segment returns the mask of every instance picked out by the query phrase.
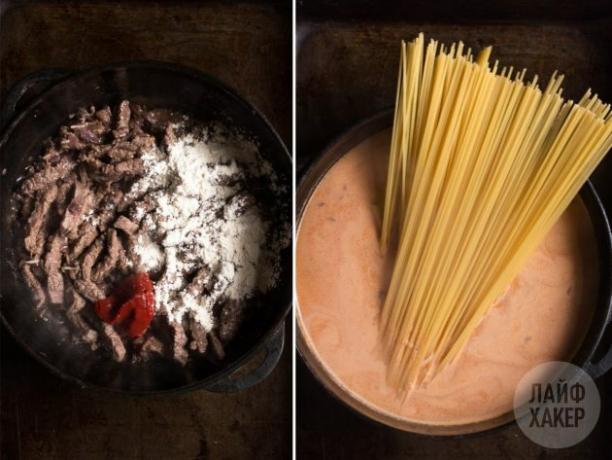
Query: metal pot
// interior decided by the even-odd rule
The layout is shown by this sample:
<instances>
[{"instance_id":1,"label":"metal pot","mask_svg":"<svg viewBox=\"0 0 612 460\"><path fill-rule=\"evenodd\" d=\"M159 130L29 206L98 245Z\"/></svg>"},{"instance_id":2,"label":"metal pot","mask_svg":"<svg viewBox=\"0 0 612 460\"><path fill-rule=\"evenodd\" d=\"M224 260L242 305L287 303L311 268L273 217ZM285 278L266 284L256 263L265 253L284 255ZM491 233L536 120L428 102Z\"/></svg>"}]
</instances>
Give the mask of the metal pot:
<instances>
[{"instance_id":1,"label":"metal pot","mask_svg":"<svg viewBox=\"0 0 612 460\"><path fill-rule=\"evenodd\" d=\"M573 363L581 367L595 378L599 377L612 368L612 350L611 337L605 333L612 328L612 235L608 218L601 201L592 183L588 181L580 191L580 196L588 211L592 221L598 248L600 281L595 309L590 327L584 340L573 359ZM495 418L478 422L458 425L429 425L398 418L376 410L354 397L334 379L329 374L315 352L308 345L304 336L299 307L297 304L297 349L306 365L323 386L335 397L358 413L375 421L403 431L432 435L464 435L498 428L513 422L515 416L511 412ZM392 125L393 115L392 110L387 110L362 122L343 134L328 146L306 169L299 181L296 197L296 225L298 229L309 198L321 180L333 165L345 154L359 143Z\"/></svg>"},{"instance_id":2,"label":"metal pot","mask_svg":"<svg viewBox=\"0 0 612 460\"><path fill-rule=\"evenodd\" d=\"M31 156L39 153L43 140L54 134L73 112L82 106L114 104L125 98L148 106L174 109L200 120L223 120L255 137L259 144L261 153L290 185L292 167L291 158L282 141L264 117L251 105L223 84L208 76L191 69L171 64L144 61L114 64L77 73L60 69L51 69L29 76L15 85L5 99L2 113L3 133L0 139L0 169L3 173L0 188L0 208L3 216L8 216L12 192ZM276 366L284 346L284 320L291 307L291 248L284 250L282 257L282 275L277 287L259 299L262 306L256 317L247 319L236 339L226 347L226 358L221 364L194 358L184 367L167 359L153 359L140 364L117 363L102 353L93 352L84 345L72 342L64 328L52 321L41 321L34 311L31 295L15 268L11 222L5 217L2 221L0 245L2 276L0 314L4 326L30 354L56 374L85 387L96 387L132 393L155 393L203 388L213 391L238 391L253 385L264 379ZM262 361L254 364L251 359L258 351L264 355Z\"/></svg>"}]
</instances>

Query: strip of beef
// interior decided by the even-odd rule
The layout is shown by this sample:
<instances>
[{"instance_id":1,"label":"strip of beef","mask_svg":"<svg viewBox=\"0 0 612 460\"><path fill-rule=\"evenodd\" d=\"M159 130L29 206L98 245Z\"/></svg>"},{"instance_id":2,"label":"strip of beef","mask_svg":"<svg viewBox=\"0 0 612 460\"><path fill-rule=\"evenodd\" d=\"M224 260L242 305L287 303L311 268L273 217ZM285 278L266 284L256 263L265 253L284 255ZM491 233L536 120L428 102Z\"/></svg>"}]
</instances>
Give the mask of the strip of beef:
<instances>
[{"instance_id":1,"label":"strip of beef","mask_svg":"<svg viewBox=\"0 0 612 460\"><path fill-rule=\"evenodd\" d=\"M38 191L46 188L57 181L65 177L73 170L76 163L68 156L62 156L57 164L53 165L49 164L45 164L42 169L36 172L30 177L24 181L21 187L22 194L31 195Z\"/></svg>"},{"instance_id":2,"label":"strip of beef","mask_svg":"<svg viewBox=\"0 0 612 460\"><path fill-rule=\"evenodd\" d=\"M84 214L86 214L91 208L93 204L93 192L85 181L81 180L77 180L74 185L74 190L72 198L67 206L60 225L62 233L72 238L77 231Z\"/></svg>"},{"instance_id":3,"label":"strip of beef","mask_svg":"<svg viewBox=\"0 0 612 460\"><path fill-rule=\"evenodd\" d=\"M219 360L223 360L225 357L225 352L222 343L214 331L211 331L208 336L211 346L213 353Z\"/></svg>"},{"instance_id":4,"label":"strip of beef","mask_svg":"<svg viewBox=\"0 0 612 460\"><path fill-rule=\"evenodd\" d=\"M141 348L142 352L148 355L155 354L163 354L163 343L154 336L149 336L144 342Z\"/></svg>"},{"instance_id":5,"label":"strip of beef","mask_svg":"<svg viewBox=\"0 0 612 460\"><path fill-rule=\"evenodd\" d=\"M134 134L143 133L143 128L146 121L145 117L148 111L147 111L141 106L137 104L130 104L131 116L129 126L130 131Z\"/></svg>"},{"instance_id":6,"label":"strip of beef","mask_svg":"<svg viewBox=\"0 0 612 460\"><path fill-rule=\"evenodd\" d=\"M59 142L62 149L72 151L78 151L82 150L88 146L88 144L80 139L78 135L70 130L67 126L62 126L60 129L60 140Z\"/></svg>"},{"instance_id":7,"label":"strip of beef","mask_svg":"<svg viewBox=\"0 0 612 460\"><path fill-rule=\"evenodd\" d=\"M56 212L59 217L63 216L68 205L70 200L70 195L76 178L72 175L68 175L64 180L58 182L58 195L55 201L55 206Z\"/></svg>"},{"instance_id":8,"label":"strip of beef","mask_svg":"<svg viewBox=\"0 0 612 460\"><path fill-rule=\"evenodd\" d=\"M48 249L44 260L43 269L47 278L47 292L49 297L49 301L53 304L62 304L64 301L64 281L63 276L60 270L62 258L62 249L65 243L64 237L58 234L52 236L50 241L48 244Z\"/></svg>"},{"instance_id":9,"label":"strip of beef","mask_svg":"<svg viewBox=\"0 0 612 460\"><path fill-rule=\"evenodd\" d=\"M112 121L112 113L110 107L106 106L104 108L99 110L95 113L95 117L99 120L106 126L108 130L110 130Z\"/></svg>"},{"instance_id":10,"label":"strip of beef","mask_svg":"<svg viewBox=\"0 0 612 460\"><path fill-rule=\"evenodd\" d=\"M22 274L26 283L31 290L35 303L36 303L35 308L40 309L44 303L46 298L45 291L40 281L33 272L33 264L25 262L21 262L19 265Z\"/></svg>"},{"instance_id":11,"label":"strip of beef","mask_svg":"<svg viewBox=\"0 0 612 460\"><path fill-rule=\"evenodd\" d=\"M58 189L57 185L53 184L45 191L40 193L33 211L28 220L26 227L26 236L24 240L24 245L26 249L33 258L38 257L43 249L46 237L44 227L49 215L49 209L56 198L58 193Z\"/></svg>"},{"instance_id":12,"label":"strip of beef","mask_svg":"<svg viewBox=\"0 0 612 460\"><path fill-rule=\"evenodd\" d=\"M104 242L102 237L100 237L94 241L94 242L89 248L83 257L81 263L81 275L83 279L88 281L91 280L92 276L93 267L97 260L100 254L104 248Z\"/></svg>"},{"instance_id":13,"label":"strip of beef","mask_svg":"<svg viewBox=\"0 0 612 460\"><path fill-rule=\"evenodd\" d=\"M173 338L173 355L174 359L182 364L186 364L188 357L188 353L185 347L188 341L188 339L183 326L177 323L169 323L172 330Z\"/></svg>"},{"instance_id":14,"label":"strip of beef","mask_svg":"<svg viewBox=\"0 0 612 460\"><path fill-rule=\"evenodd\" d=\"M116 163L125 161L133 159L138 152L138 148L133 143L127 142L121 142L109 149L106 154L112 163Z\"/></svg>"},{"instance_id":15,"label":"strip of beef","mask_svg":"<svg viewBox=\"0 0 612 460\"><path fill-rule=\"evenodd\" d=\"M106 297L105 292L101 289L94 283L88 280L77 279L74 282L75 289L79 292L78 293L91 302L95 302L105 297Z\"/></svg>"},{"instance_id":16,"label":"strip of beef","mask_svg":"<svg viewBox=\"0 0 612 460\"><path fill-rule=\"evenodd\" d=\"M45 152L41 157L43 161L47 164L51 166L55 166L60 162L61 156L61 151L56 148L53 142L49 142L49 143L45 148Z\"/></svg>"},{"instance_id":17,"label":"strip of beef","mask_svg":"<svg viewBox=\"0 0 612 460\"><path fill-rule=\"evenodd\" d=\"M82 141L87 144L101 144L104 134L108 131L108 127L101 120L95 120L71 125L70 128L78 137Z\"/></svg>"},{"instance_id":18,"label":"strip of beef","mask_svg":"<svg viewBox=\"0 0 612 460\"><path fill-rule=\"evenodd\" d=\"M135 134L131 142L134 145L138 147L141 151L145 151L150 150L154 148L156 144L155 137L145 133L139 133Z\"/></svg>"},{"instance_id":19,"label":"strip of beef","mask_svg":"<svg viewBox=\"0 0 612 460\"><path fill-rule=\"evenodd\" d=\"M229 299L223 305L220 313L219 336L222 341L226 343L233 339L238 331L243 317L243 309L241 305L237 300Z\"/></svg>"},{"instance_id":20,"label":"strip of beef","mask_svg":"<svg viewBox=\"0 0 612 460\"><path fill-rule=\"evenodd\" d=\"M102 170L102 174L108 178L114 180L129 178L144 174L145 170L143 160L139 158L133 158L108 165L106 165Z\"/></svg>"},{"instance_id":21,"label":"strip of beef","mask_svg":"<svg viewBox=\"0 0 612 460\"><path fill-rule=\"evenodd\" d=\"M76 119L80 123L84 123L92 120L95 112L95 108L94 106L90 106L89 108L84 107L80 107L75 114L74 114L69 118L74 119Z\"/></svg>"},{"instance_id":22,"label":"strip of beef","mask_svg":"<svg viewBox=\"0 0 612 460\"><path fill-rule=\"evenodd\" d=\"M69 284L67 291L71 298L71 303L67 310L67 316L71 324L77 331L80 337L85 343L89 345L92 350L96 350L98 346L98 333L90 327L81 315L81 312L86 305L85 299L77 293L73 287Z\"/></svg>"},{"instance_id":23,"label":"strip of beef","mask_svg":"<svg viewBox=\"0 0 612 460\"><path fill-rule=\"evenodd\" d=\"M114 227L124 232L128 236L134 236L139 229L139 225L131 220L127 217L120 215L113 224Z\"/></svg>"},{"instance_id":24,"label":"strip of beef","mask_svg":"<svg viewBox=\"0 0 612 460\"><path fill-rule=\"evenodd\" d=\"M97 227L100 232L104 232L114 220L115 215L123 200L124 194L120 189L116 188L111 190L110 195L105 195L100 205L101 211L97 216Z\"/></svg>"},{"instance_id":25,"label":"strip of beef","mask_svg":"<svg viewBox=\"0 0 612 460\"><path fill-rule=\"evenodd\" d=\"M115 229L111 229L107 231L107 254L98 264L95 268L93 274L93 280L96 282L100 282L104 280L117 265L120 258L126 259L125 251Z\"/></svg>"},{"instance_id":26,"label":"strip of beef","mask_svg":"<svg viewBox=\"0 0 612 460\"><path fill-rule=\"evenodd\" d=\"M112 181L113 182L125 179L129 179L144 174L145 170L143 161L139 158L134 158L110 164L105 163L98 159L93 159L87 160L87 164L94 179L104 182Z\"/></svg>"},{"instance_id":27,"label":"strip of beef","mask_svg":"<svg viewBox=\"0 0 612 460\"><path fill-rule=\"evenodd\" d=\"M118 266L121 272L126 273L132 268L132 261L137 259L135 252L136 237L139 227L135 222L124 216L120 215L113 224L115 228L124 232L126 236L127 251L122 243L123 252L121 257L119 257Z\"/></svg>"},{"instance_id":28,"label":"strip of beef","mask_svg":"<svg viewBox=\"0 0 612 460\"><path fill-rule=\"evenodd\" d=\"M79 227L79 232L80 236L75 244L72 248L69 256L70 260L76 260L87 247L89 247L98 236L99 234L97 229L91 222L86 222Z\"/></svg>"},{"instance_id":29,"label":"strip of beef","mask_svg":"<svg viewBox=\"0 0 612 460\"><path fill-rule=\"evenodd\" d=\"M113 354L113 358L118 362L122 362L125 358L126 354L126 349L124 343L119 335L110 324L103 324L103 332L108 341Z\"/></svg>"},{"instance_id":30,"label":"strip of beef","mask_svg":"<svg viewBox=\"0 0 612 460\"><path fill-rule=\"evenodd\" d=\"M197 322L194 318L190 317L189 320L189 329L191 340L189 344L189 348L194 351L198 351L199 353L204 354L207 349L208 341L206 336L207 332L201 324Z\"/></svg>"},{"instance_id":31,"label":"strip of beef","mask_svg":"<svg viewBox=\"0 0 612 460\"><path fill-rule=\"evenodd\" d=\"M144 117L146 124L147 128L155 133L160 134L164 133L165 128L171 123L172 119L172 112L167 109L153 109L145 112Z\"/></svg>"},{"instance_id":32,"label":"strip of beef","mask_svg":"<svg viewBox=\"0 0 612 460\"><path fill-rule=\"evenodd\" d=\"M153 192L150 190L143 195L137 196L130 194L126 195L126 198L119 208L119 212L128 211L126 212L130 219L140 225L141 222L144 216L155 209L156 205L151 196L147 194Z\"/></svg>"},{"instance_id":33,"label":"strip of beef","mask_svg":"<svg viewBox=\"0 0 612 460\"><path fill-rule=\"evenodd\" d=\"M186 288L186 291L194 297L200 295L211 283L211 273L208 267L203 267L198 270L189 283Z\"/></svg>"},{"instance_id":34,"label":"strip of beef","mask_svg":"<svg viewBox=\"0 0 612 460\"><path fill-rule=\"evenodd\" d=\"M80 274L80 266L76 265L70 265L66 264L61 267L62 272L70 278L73 282L77 280ZM68 256L65 257L68 258Z\"/></svg>"},{"instance_id":35,"label":"strip of beef","mask_svg":"<svg viewBox=\"0 0 612 460\"><path fill-rule=\"evenodd\" d=\"M129 131L129 125L130 121L131 113L130 105L128 101L122 101L119 106L117 111L116 122L116 128L113 132L115 139L123 139L128 135Z\"/></svg>"},{"instance_id":36,"label":"strip of beef","mask_svg":"<svg viewBox=\"0 0 612 460\"><path fill-rule=\"evenodd\" d=\"M105 156L111 149L111 147L106 145L98 145L94 144L88 146L81 151L77 158L77 163L83 163L87 165L95 165L101 162L101 158Z\"/></svg>"},{"instance_id":37,"label":"strip of beef","mask_svg":"<svg viewBox=\"0 0 612 460\"><path fill-rule=\"evenodd\" d=\"M176 141L176 136L173 128L170 124L166 126L163 138L163 145L165 146L166 150L167 151L170 147L172 145L177 142Z\"/></svg>"},{"instance_id":38,"label":"strip of beef","mask_svg":"<svg viewBox=\"0 0 612 460\"><path fill-rule=\"evenodd\" d=\"M33 211L36 203L35 195L30 196L28 195L23 195L18 197L18 199L21 203L19 215L22 220L28 220Z\"/></svg>"}]
</instances>

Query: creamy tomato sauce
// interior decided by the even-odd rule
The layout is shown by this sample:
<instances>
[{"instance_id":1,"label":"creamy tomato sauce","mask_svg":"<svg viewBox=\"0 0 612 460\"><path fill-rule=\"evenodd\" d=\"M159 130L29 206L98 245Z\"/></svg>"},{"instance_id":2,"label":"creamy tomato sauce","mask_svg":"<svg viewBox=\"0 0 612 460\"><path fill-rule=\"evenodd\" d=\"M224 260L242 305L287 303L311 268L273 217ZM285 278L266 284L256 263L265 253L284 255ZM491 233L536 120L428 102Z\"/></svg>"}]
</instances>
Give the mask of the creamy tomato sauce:
<instances>
[{"instance_id":1,"label":"creamy tomato sauce","mask_svg":"<svg viewBox=\"0 0 612 460\"><path fill-rule=\"evenodd\" d=\"M392 260L381 253L378 242L390 131L386 130L373 136L352 149L328 171L310 198L299 225L297 237L297 279L298 323L306 344L322 363L329 377L345 389L348 394L385 414L419 423L453 425L492 419L511 411L514 390L522 375L536 364L550 360L569 359L581 341L592 316L594 295L597 285L596 249L593 231L587 212L580 200L574 201L529 260L522 271L496 302L469 341L457 362L443 370L427 387L416 390L404 401L399 399L395 390L386 383L386 367L380 345L378 318L390 275Z\"/></svg>"}]
</instances>

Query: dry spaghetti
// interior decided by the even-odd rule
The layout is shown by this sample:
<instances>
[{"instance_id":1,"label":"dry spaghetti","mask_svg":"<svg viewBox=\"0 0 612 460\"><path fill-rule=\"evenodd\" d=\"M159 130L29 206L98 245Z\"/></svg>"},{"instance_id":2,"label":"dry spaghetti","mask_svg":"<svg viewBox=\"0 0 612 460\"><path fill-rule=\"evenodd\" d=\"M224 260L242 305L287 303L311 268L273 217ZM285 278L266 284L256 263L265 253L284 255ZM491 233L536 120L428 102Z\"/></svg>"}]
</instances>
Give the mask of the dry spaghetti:
<instances>
[{"instance_id":1,"label":"dry spaghetti","mask_svg":"<svg viewBox=\"0 0 612 460\"><path fill-rule=\"evenodd\" d=\"M475 56L461 42L448 48L432 40L426 47L422 33L411 43L402 42L395 112L390 152L380 244L385 248L397 246L395 263L381 318L382 337L389 359L389 379L401 391L420 385L432 378L441 367L454 359L502 289L517 275L525 261L568 205L612 145L612 127L610 107L589 91L578 103L562 99L562 76L554 74L543 91L538 85L538 76L525 82L525 70L518 72L489 63L490 47Z\"/></svg>"}]
</instances>

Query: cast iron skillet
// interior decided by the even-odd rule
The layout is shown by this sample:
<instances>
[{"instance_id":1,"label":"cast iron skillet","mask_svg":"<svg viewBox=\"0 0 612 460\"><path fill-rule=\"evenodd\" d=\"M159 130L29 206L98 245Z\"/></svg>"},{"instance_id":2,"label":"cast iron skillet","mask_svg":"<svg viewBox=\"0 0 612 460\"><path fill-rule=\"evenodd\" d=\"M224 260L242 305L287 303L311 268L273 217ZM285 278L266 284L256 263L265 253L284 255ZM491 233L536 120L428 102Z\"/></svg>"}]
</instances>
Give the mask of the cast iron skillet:
<instances>
[{"instance_id":1,"label":"cast iron skillet","mask_svg":"<svg viewBox=\"0 0 612 460\"><path fill-rule=\"evenodd\" d=\"M588 181L580 191L580 196L587 209L593 224L599 259L599 281L594 314L587 334L571 362L581 367L595 379L612 368L612 235L608 218L602 203L592 183ZM324 365L310 349L300 327L299 312L298 313L297 348L300 355L309 369L330 394L361 415L400 430L429 435L461 435L479 433L509 425L513 420L513 413L508 413L490 420L461 425L429 425L411 422L389 416L376 410L349 395L336 381L329 376ZM363 121L336 139L305 169L299 180L296 196L296 223L298 227L310 197L323 177L336 162L352 148L364 140L385 129L391 127L393 120L393 110L387 110Z\"/></svg>"},{"instance_id":2,"label":"cast iron skillet","mask_svg":"<svg viewBox=\"0 0 612 460\"><path fill-rule=\"evenodd\" d=\"M200 388L216 391L237 391L256 384L268 375L277 363L284 345L284 319L291 308L291 248L284 250L282 257L282 272L280 281L276 288L256 301L257 314L247 319L236 339L226 347L227 358L220 364L204 359L193 359L185 368L167 359L156 359L140 364L115 363L106 353L93 352L83 345L70 341L66 326L52 318L47 321L40 320L35 313L30 292L15 269L11 221L7 218L15 185L32 155L39 155L42 141L54 133L78 107L112 105L124 99L154 107L176 109L201 121L220 120L238 128L258 141L262 155L269 161L287 184L291 184L291 158L285 146L264 117L251 105L221 83L196 71L176 65L154 62L132 62L111 65L74 74L61 70L49 70L28 77L16 85L5 99L1 120L8 124L0 139L0 207L1 223L0 246L0 316L5 327L26 350L55 373L80 385L137 393L164 392ZM246 362L258 351L264 355L262 362L255 366ZM21 111L21 102L28 99L32 101ZM33 98L32 93L43 92Z\"/></svg>"}]
</instances>

